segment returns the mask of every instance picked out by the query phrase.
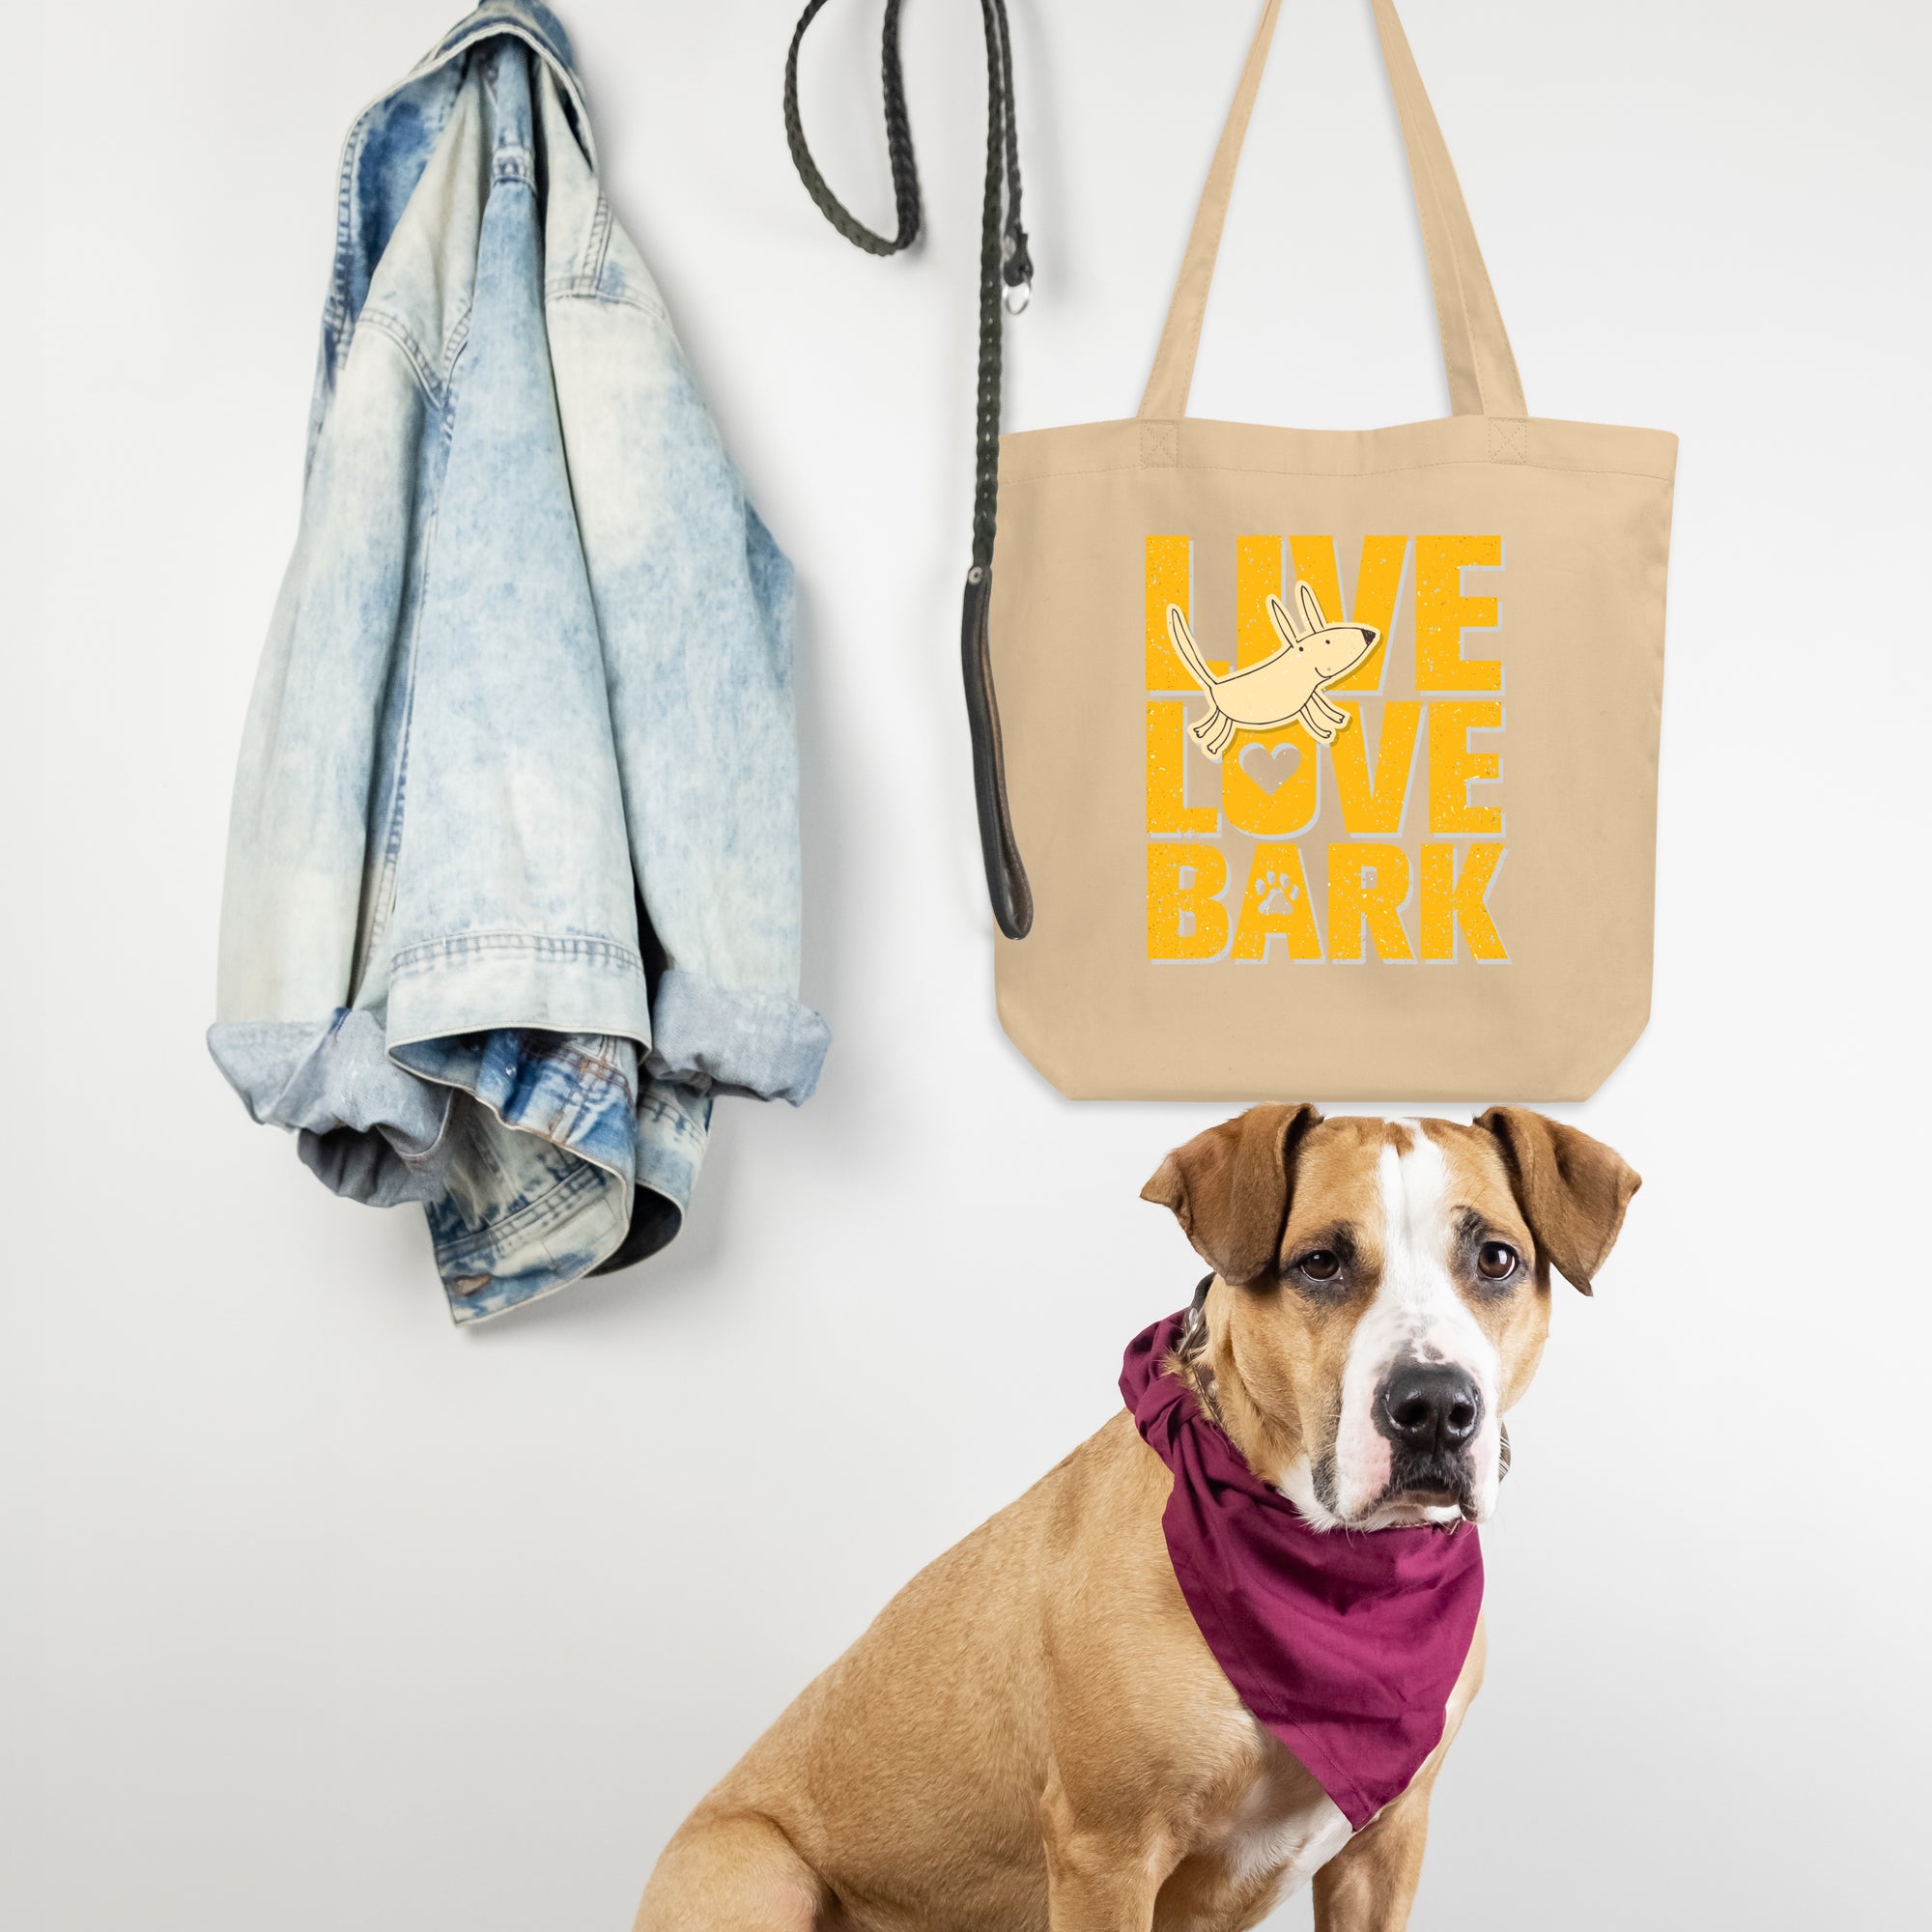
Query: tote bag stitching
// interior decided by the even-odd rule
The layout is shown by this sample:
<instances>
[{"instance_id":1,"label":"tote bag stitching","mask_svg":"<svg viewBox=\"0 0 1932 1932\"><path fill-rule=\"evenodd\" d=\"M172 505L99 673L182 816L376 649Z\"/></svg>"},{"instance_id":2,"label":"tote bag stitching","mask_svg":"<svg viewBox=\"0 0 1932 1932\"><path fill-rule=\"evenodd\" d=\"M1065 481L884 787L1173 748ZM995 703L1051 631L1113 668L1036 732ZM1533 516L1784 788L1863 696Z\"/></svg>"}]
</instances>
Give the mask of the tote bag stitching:
<instances>
[{"instance_id":1,"label":"tote bag stitching","mask_svg":"<svg viewBox=\"0 0 1932 1932\"><path fill-rule=\"evenodd\" d=\"M1490 417L1489 421L1491 462L1528 467L1527 433L1527 419Z\"/></svg>"},{"instance_id":2,"label":"tote bag stitching","mask_svg":"<svg viewBox=\"0 0 1932 1932\"><path fill-rule=\"evenodd\" d=\"M1129 461L1081 468L1001 476L1003 489L1079 476L1136 472L1146 468L1163 468L1179 473L1276 475L1333 481L1398 475L1443 468L1486 469L1495 467L1520 468L1554 474L1622 477L1670 484L1672 474L1643 470L1569 466L1542 461L1498 466L1476 456L1368 469L1335 470L1190 462L1151 465Z\"/></svg>"},{"instance_id":3,"label":"tote bag stitching","mask_svg":"<svg viewBox=\"0 0 1932 1932\"><path fill-rule=\"evenodd\" d=\"M1139 468L1179 468L1178 425L1172 422L1152 422L1143 421L1140 426Z\"/></svg>"}]
</instances>

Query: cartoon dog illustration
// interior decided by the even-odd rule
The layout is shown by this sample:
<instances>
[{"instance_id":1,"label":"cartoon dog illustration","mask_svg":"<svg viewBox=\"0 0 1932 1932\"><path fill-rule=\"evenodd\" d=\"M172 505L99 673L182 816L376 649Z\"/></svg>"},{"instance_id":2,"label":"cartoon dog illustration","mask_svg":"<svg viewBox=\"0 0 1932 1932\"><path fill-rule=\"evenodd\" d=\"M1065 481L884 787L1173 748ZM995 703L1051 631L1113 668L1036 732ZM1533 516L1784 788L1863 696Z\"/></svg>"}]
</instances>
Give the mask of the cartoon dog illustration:
<instances>
[{"instance_id":1,"label":"cartoon dog illustration","mask_svg":"<svg viewBox=\"0 0 1932 1932\"><path fill-rule=\"evenodd\" d=\"M1324 699L1321 689L1361 663L1379 639L1376 628L1351 623L1328 624L1315 592L1303 582L1296 588L1307 629L1298 630L1278 597L1267 597L1267 612L1282 646L1262 662L1219 678L1212 675L1197 647L1182 611L1172 603L1167 608L1168 626L1173 646L1211 702L1211 710L1190 727L1208 756L1218 762L1237 728L1273 729L1299 719L1314 736L1325 742L1349 723L1349 715Z\"/></svg>"}]
</instances>

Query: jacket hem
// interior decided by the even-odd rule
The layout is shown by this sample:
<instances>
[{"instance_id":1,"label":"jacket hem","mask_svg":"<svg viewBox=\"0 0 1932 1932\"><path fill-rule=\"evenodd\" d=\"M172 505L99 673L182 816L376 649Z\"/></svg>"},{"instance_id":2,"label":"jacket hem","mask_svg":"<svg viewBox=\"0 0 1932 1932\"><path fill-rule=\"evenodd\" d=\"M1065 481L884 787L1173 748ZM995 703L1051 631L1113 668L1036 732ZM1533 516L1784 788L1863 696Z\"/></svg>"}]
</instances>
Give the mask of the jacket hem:
<instances>
[{"instance_id":1,"label":"jacket hem","mask_svg":"<svg viewBox=\"0 0 1932 1932\"><path fill-rule=\"evenodd\" d=\"M553 1144L510 1131L494 1119L488 1122L500 1173L514 1173L517 1200L479 1226L466 1221L452 1202L430 1206L429 1215L436 1256L452 1321L459 1326L485 1321L548 1296L601 1268L625 1248L643 1195L666 1205L653 1217L652 1254L659 1251L680 1232L706 1147L711 1107L709 1095L649 1080L637 1100L633 1180Z\"/></svg>"},{"instance_id":2,"label":"jacket hem","mask_svg":"<svg viewBox=\"0 0 1932 1932\"><path fill-rule=\"evenodd\" d=\"M296 1131L301 1159L331 1191L379 1207L419 1201L425 1211L452 1320L462 1326L548 1296L635 1247L623 1265L662 1249L680 1232L707 1145L713 1096L692 1086L635 1076L635 1048L624 1037L533 1039L513 1028L388 1049L380 1011L345 1009L315 1022L218 1022L208 1031L211 1054L256 1122ZM630 1237L641 1211L649 1225Z\"/></svg>"}]
</instances>

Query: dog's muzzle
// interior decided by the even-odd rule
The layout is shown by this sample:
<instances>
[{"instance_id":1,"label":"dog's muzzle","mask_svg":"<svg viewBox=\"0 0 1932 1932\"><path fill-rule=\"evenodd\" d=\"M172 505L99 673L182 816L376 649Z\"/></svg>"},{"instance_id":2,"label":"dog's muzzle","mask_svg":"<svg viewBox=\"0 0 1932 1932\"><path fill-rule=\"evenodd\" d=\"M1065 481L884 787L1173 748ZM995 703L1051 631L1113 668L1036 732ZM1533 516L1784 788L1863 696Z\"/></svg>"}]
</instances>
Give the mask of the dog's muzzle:
<instances>
[{"instance_id":1,"label":"dog's muzzle","mask_svg":"<svg viewBox=\"0 0 1932 1932\"><path fill-rule=\"evenodd\" d=\"M1453 1365L1413 1362L1397 1364L1377 1395L1374 1413L1377 1430L1391 1443L1391 1469L1385 1496L1416 1496L1442 1503L1455 1502L1468 1514L1474 1490L1470 1452L1484 1416L1484 1402L1476 1380L1465 1371Z\"/></svg>"}]
</instances>

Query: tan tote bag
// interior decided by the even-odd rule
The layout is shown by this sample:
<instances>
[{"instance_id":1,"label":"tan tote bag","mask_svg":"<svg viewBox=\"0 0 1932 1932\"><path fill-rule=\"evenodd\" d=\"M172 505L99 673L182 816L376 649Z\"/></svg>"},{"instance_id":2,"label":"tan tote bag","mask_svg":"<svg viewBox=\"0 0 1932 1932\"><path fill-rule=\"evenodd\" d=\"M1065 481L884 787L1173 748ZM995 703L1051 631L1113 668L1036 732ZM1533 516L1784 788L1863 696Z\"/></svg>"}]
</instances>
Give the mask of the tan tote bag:
<instances>
[{"instance_id":1,"label":"tan tote bag","mask_svg":"<svg viewBox=\"0 0 1932 1932\"><path fill-rule=\"evenodd\" d=\"M1206 187L1138 417L1003 437L990 622L1013 831L1034 888L1031 936L996 939L998 1010L1009 1038L1068 1097L1577 1099L1592 1094L1648 1020L1662 637L1676 438L1666 433L1528 417L1513 356L1453 169L1392 4L1373 0L1421 216L1454 413L1449 418L1361 432L1304 431L1188 418L1187 397L1218 242L1280 0L1267 0Z\"/></svg>"}]
</instances>

